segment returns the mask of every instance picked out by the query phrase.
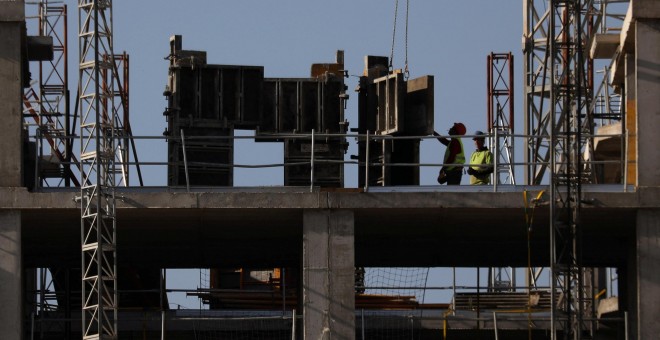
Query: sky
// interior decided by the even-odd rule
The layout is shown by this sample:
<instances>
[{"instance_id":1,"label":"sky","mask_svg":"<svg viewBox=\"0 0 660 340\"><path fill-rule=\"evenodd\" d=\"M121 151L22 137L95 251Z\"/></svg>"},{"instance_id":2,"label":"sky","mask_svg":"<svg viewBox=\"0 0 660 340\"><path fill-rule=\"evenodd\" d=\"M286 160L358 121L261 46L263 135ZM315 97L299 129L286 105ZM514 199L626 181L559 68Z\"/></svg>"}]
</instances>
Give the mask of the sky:
<instances>
[{"instance_id":1,"label":"sky","mask_svg":"<svg viewBox=\"0 0 660 340\"><path fill-rule=\"evenodd\" d=\"M162 113L167 103L162 95L168 74L169 37L176 34L183 36L183 49L207 51L207 61L211 64L250 65L264 66L265 77L308 77L311 63L334 62L336 50L345 50L345 66L351 76L346 80L350 97L345 116L352 128L357 128L357 94L354 90L364 67L363 57L367 55L389 56L392 48L395 0L346 0L324 1L315 0L171 1L170 0L113 1L114 53L128 52L130 59L130 109L132 130L135 136L161 136L167 124ZM515 54L515 83L522 84L522 63L521 44L523 15L522 0L482 0L460 1L427 0L409 2L407 53L411 79L426 75L435 76L435 130L444 135L454 122L464 122L470 135L476 130L487 131L486 109L486 58L491 52ZM234 163L239 164L283 163L282 143L255 143L243 140L236 144ZM234 186L283 185L282 169L266 170L236 170ZM405 24L406 2L400 0L394 47L394 68L403 68L406 54ZM139 161L166 162L167 145L163 140L138 142ZM70 57L73 81L77 78L77 9L75 1L66 0L69 7ZM168 288L195 288L199 280L199 271L189 270L168 274ZM420 159L421 163L441 163L445 148L433 138L422 142ZM166 171L164 166L143 167L146 186L166 186ZM435 185L438 167L421 168L420 184ZM451 278L438 272L431 272L428 286L443 286L451 284ZM518 86L515 106L516 126L522 127L522 87ZM345 187L357 187L357 167L346 167ZM180 297L170 297L175 302L194 309L197 303ZM353 140L346 158L358 152ZM473 149L471 141L465 141L465 151L468 156ZM438 298L447 302L446 294ZM253 135L251 130L241 134Z\"/></svg>"},{"instance_id":2,"label":"sky","mask_svg":"<svg viewBox=\"0 0 660 340\"><path fill-rule=\"evenodd\" d=\"M345 117L353 128L357 128L357 77L363 73L365 55L390 56L392 46L395 1L372 0L308 1L204 1L184 2L146 0L137 2L114 1L115 53L126 51L130 54L131 79L131 119L134 135L161 135L166 125L162 112L166 105L162 92L167 81L169 37L175 34L183 35L183 49L207 51L207 63L264 66L265 77L308 77L311 63L334 62L336 50L344 50L346 67L350 76L347 80L349 99ZM486 57L491 52L513 52L516 58L516 79L522 79L521 37L522 33L522 1L410 1L408 21L408 62L411 78L429 75L435 76L435 130L444 135L454 122L464 122L469 134L476 130L486 131ZM282 143L254 143L242 140L237 142L234 163L239 164L282 163ZM236 169L234 186L283 185L282 169L250 170ZM405 1L400 1L397 21L393 64L396 69L405 66ZM162 161L166 160L166 144L161 141L142 142L138 153L140 160ZM441 163L444 147L434 139L422 142L421 163ZM143 171L157 174L146 178L146 185L165 185L164 166ZM438 167L421 169L421 184L435 184ZM347 166L345 186L357 187L357 168ZM465 140L465 147L468 157L473 148L471 141ZM522 103L516 103L516 112L522 122ZM353 141L347 155L358 154ZM252 135L252 130L238 133Z\"/></svg>"}]
</instances>

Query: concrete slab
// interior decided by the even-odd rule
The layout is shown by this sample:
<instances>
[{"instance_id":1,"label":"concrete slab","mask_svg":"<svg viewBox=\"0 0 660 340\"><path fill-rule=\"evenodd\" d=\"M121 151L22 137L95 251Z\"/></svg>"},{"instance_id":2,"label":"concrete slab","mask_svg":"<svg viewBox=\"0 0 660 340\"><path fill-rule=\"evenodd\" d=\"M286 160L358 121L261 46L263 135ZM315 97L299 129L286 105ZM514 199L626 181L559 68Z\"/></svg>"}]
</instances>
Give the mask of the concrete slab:
<instances>
[{"instance_id":1,"label":"concrete slab","mask_svg":"<svg viewBox=\"0 0 660 340\"><path fill-rule=\"evenodd\" d=\"M611 59L615 54L619 45L619 34L597 34L594 39L590 49L590 57L593 59Z\"/></svg>"}]
</instances>

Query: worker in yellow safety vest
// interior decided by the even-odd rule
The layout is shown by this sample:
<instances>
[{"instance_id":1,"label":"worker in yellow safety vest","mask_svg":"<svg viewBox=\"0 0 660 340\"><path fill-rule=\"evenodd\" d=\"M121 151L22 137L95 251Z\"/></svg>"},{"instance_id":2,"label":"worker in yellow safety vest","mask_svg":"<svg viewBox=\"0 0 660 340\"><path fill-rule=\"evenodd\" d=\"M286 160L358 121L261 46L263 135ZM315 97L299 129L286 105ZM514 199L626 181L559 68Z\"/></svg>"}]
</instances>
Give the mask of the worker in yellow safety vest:
<instances>
[{"instance_id":1,"label":"worker in yellow safety vest","mask_svg":"<svg viewBox=\"0 0 660 340\"><path fill-rule=\"evenodd\" d=\"M476 151L472 153L469 166L467 171L470 176L470 184L475 185L485 185L490 183L490 174L493 173L493 155L485 145L485 134L481 131L476 131L473 138L476 147Z\"/></svg>"},{"instance_id":2,"label":"worker in yellow safety vest","mask_svg":"<svg viewBox=\"0 0 660 340\"><path fill-rule=\"evenodd\" d=\"M451 137L451 140L441 136L435 131L433 133L442 144L446 146L446 149L443 160L443 165L439 173L437 180L439 184L447 183L447 185L459 185L462 179L463 165L465 162L464 148L460 137L456 138L455 136L463 136L466 132L466 127L461 123L456 123L447 131Z\"/></svg>"}]
</instances>

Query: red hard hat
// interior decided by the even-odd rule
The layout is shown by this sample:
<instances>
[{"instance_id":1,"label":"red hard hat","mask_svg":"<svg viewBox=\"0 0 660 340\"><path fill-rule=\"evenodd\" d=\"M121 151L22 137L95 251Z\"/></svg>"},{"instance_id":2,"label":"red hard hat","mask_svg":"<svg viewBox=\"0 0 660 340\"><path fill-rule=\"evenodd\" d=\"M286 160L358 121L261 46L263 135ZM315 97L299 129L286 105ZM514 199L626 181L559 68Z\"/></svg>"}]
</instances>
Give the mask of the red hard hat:
<instances>
[{"instance_id":1,"label":"red hard hat","mask_svg":"<svg viewBox=\"0 0 660 340\"><path fill-rule=\"evenodd\" d=\"M466 128L463 123L457 122L459 123L454 123L453 127L458 135L464 135L466 132Z\"/></svg>"}]
</instances>

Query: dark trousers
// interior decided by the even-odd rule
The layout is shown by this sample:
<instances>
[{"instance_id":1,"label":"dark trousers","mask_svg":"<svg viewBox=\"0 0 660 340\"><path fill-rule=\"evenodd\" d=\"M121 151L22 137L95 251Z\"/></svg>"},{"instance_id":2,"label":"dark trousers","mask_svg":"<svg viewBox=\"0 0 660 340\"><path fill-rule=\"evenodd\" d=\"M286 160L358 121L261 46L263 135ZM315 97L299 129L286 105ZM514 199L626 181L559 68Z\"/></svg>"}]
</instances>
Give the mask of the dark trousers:
<instances>
[{"instance_id":1,"label":"dark trousers","mask_svg":"<svg viewBox=\"0 0 660 340\"><path fill-rule=\"evenodd\" d=\"M462 170L463 169L459 168L457 169L449 170L441 169L438 177L438 181L441 185L442 184L446 183L448 185L460 185L460 184L462 177ZM444 172L444 176L442 175Z\"/></svg>"}]
</instances>

